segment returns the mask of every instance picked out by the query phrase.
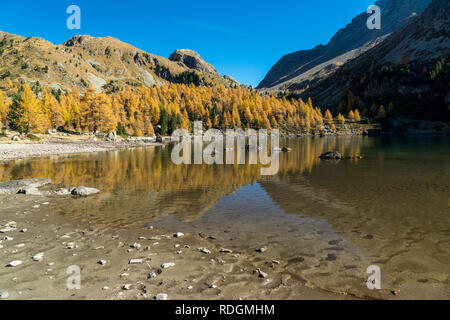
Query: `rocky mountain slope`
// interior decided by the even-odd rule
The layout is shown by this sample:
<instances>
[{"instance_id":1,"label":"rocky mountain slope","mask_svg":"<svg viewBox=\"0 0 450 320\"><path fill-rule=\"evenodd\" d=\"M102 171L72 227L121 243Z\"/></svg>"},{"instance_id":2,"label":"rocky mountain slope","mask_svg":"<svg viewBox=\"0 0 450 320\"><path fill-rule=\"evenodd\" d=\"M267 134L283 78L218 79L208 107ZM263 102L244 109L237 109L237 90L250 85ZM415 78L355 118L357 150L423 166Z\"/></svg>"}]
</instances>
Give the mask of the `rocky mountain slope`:
<instances>
[{"instance_id":1,"label":"rocky mountain slope","mask_svg":"<svg viewBox=\"0 0 450 320\"><path fill-rule=\"evenodd\" d=\"M434 120L450 120L450 60L448 56L450 49L450 2L446 0L433 0L423 14L415 18L407 25L391 35L380 44L355 59L348 62L332 75L300 94L310 98L324 108L329 108L338 112L345 113L354 108L360 108L363 114L373 117L383 118L389 115L393 117L398 116Z\"/></svg>"},{"instance_id":2,"label":"rocky mountain slope","mask_svg":"<svg viewBox=\"0 0 450 320\"><path fill-rule=\"evenodd\" d=\"M347 61L356 57L376 45L385 38L385 36L397 30L403 26L413 17L419 14L424 10L431 0L380 0L375 3L382 9L381 14L381 29L368 30L366 23L369 16L366 12L362 13L353 19L351 23L337 32L327 45L320 45L310 50L305 50L292 53L285 56L276 64L272 68L257 88L267 90L283 90L287 89L296 90L302 89L328 76Z\"/></svg>"},{"instance_id":3,"label":"rocky mountain slope","mask_svg":"<svg viewBox=\"0 0 450 320\"><path fill-rule=\"evenodd\" d=\"M140 85L160 85L166 83L192 83L196 85L212 86L221 84L227 87L236 86L235 82L221 76L194 51L189 51L190 56L195 56L197 60L202 62L201 66L205 65L216 72L211 72L187 61L177 62L145 52L119 40L111 37L97 38L86 35L75 36L59 46L40 38L28 38L3 32L0 32L0 80L8 78L12 80L21 79L26 82L34 82L39 81L40 85L56 89L69 90L75 87L82 91L92 84L99 92L105 85L112 87L125 84L133 86Z\"/></svg>"},{"instance_id":4,"label":"rocky mountain slope","mask_svg":"<svg viewBox=\"0 0 450 320\"><path fill-rule=\"evenodd\" d=\"M187 49L177 49L168 59L175 62L180 62L189 68L198 70L198 71L210 73L215 75L219 75L218 74L217 70L211 65L202 59L199 54L194 51Z\"/></svg>"}]
</instances>

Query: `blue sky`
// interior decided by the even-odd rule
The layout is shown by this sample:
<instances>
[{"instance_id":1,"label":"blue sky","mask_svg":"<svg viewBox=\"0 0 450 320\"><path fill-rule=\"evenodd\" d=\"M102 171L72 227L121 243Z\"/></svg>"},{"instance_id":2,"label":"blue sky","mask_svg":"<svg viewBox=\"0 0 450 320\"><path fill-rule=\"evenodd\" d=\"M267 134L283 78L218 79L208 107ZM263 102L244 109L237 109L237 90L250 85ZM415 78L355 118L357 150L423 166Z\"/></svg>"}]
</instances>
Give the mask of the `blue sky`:
<instances>
[{"instance_id":1,"label":"blue sky","mask_svg":"<svg viewBox=\"0 0 450 320\"><path fill-rule=\"evenodd\" d=\"M309 49L319 44L326 44L336 31L350 22L353 17L367 9L376 0L318 0L314 1L298 0L245 0L213 1L193 0L189 1L137 0L130 1L104 0L65 0L39 1L23 0L19 2L2 0L0 7L0 30L20 35L42 37L58 45L76 34L88 34L94 36L112 36L153 54L168 57L175 49L188 48L196 51L222 74L228 74L243 83L255 86L262 80L271 67L275 63L285 54L304 49ZM66 8L73 3L81 8L82 30L68 30L66 26L67 15Z\"/></svg>"}]
</instances>

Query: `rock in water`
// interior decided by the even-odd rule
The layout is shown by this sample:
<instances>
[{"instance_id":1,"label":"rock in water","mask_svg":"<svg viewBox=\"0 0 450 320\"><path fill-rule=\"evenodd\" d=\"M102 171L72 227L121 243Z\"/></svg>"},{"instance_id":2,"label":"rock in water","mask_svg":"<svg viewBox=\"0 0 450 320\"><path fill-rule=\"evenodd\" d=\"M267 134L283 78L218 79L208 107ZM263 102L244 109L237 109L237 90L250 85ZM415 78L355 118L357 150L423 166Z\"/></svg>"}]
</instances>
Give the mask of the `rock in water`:
<instances>
[{"instance_id":1,"label":"rock in water","mask_svg":"<svg viewBox=\"0 0 450 320\"><path fill-rule=\"evenodd\" d=\"M53 192L57 195L70 195L72 191L67 188L59 188Z\"/></svg>"},{"instance_id":2,"label":"rock in water","mask_svg":"<svg viewBox=\"0 0 450 320\"><path fill-rule=\"evenodd\" d=\"M165 263L160 266L164 269L166 269L172 267L176 266L175 265L175 263L171 262L167 263Z\"/></svg>"},{"instance_id":3,"label":"rock in water","mask_svg":"<svg viewBox=\"0 0 450 320\"><path fill-rule=\"evenodd\" d=\"M43 186L51 184L51 180L49 179L25 179L23 180L16 180L0 182L0 194L16 194L21 190L26 188L35 189L39 188Z\"/></svg>"},{"instance_id":4,"label":"rock in water","mask_svg":"<svg viewBox=\"0 0 450 320\"><path fill-rule=\"evenodd\" d=\"M260 253L263 253L268 250L268 247L267 246L263 246L263 247L257 249L256 251Z\"/></svg>"},{"instance_id":5,"label":"rock in water","mask_svg":"<svg viewBox=\"0 0 450 320\"><path fill-rule=\"evenodd\" d=\"M22 262L21 260L16 260L11 262L6 266L9 267L15 267L23 263Z\"/></svg>"},{"instance_id":6,"label":"rock in water","mask_svg":"<svg viewBox=\"0 0 450 320\"><path fill-rule=\"evenodd\" d=\"M320 156L320 159L329 160L335 160L342 159L342 155L337 151L330 151L325 153Z\"/></svg>"},{"instance_id":7,"label":"rock in water","mask_svg":"<svg viewBox=\"0 0 450 320\"><path fill-rule=\"evenodd\" d=\"M269 275L258 268L255 273L259 276L257 277L264 278L265 278Z\"/></svg>"},{"instance_id":8,"label":"rock in water","mask_svg":"<svg viewBox=\"0 0 450 320\"><path fill-rule=\"evenodd\" d=\"M129 262L129 264L141 264L143 263L143 259L131 259Z\"/></svg>"},{"instance_id":9,"label":"rock in water","mask_svg":"<svg viewBox=\"0 0 450 320\"><path fill-rule=\"evenodd\" d=\"M42 253L39 253L32 257L33 261L37 261L39 262L43 260L44 254L45 253L40 252Z\"/></svg>"},{"instance_id":10,"label":"rock in water","mask_svg":"<svg viewBox=\"0 0 450 320\"><path fill-rule=\"evenodd\" d=\"M18 194L33 195L37 195L39 196L43 194L37 189L38 188L32 186L28 186L28 187L21 188L18 192Z\"/></svg>"},{"instance_id":11,"label":"rock in water","mask_svg":"<svg viewBox=\"0 0 450 320\"><path fill-rule=\"evenodd\" d=\"M81 186L82 187L78 187L72 190L71 194L75 196L85 197L97 194L100 192L98 189Z\"/></svg>"},{"instance_id":12,"label":"rock in water","mask_svg":"<svg viewBox=\"0 0 450 320\"><path fill-rule=\"evenodd\" d=\"M203 248L198 248L199 251L205 254L211 254L211 251L209 249Z\"/></svg>"}]
</instances>

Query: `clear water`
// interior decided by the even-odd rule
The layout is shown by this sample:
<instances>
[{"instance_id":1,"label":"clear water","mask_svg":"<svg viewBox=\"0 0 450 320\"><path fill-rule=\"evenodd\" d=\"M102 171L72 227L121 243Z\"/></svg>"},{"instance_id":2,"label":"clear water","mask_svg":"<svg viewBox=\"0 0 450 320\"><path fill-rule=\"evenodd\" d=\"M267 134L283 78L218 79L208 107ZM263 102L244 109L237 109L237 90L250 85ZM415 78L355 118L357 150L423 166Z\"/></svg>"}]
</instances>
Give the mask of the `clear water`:
<instances>
[{"instance_id":1,"label":"clear water","mask_svg":"<svg viewBox=\"0 0 450 320\"><path fill-rule=\"evenodd\" d=\"M335 292L378 297L376 293L367 289L365 282L367 278L366 270L369 265L379 265L382 273L382 290L400 290L403 298L450 298L450 142L448 138L430 137L396 137L382 138L360 137L331 137L327 138L307 138L282 140L281 144L293 148L292 152L280 154L280 170L276 176L260 177L260 165L174 165L170 158L171 146L155 147L73 156L65 156L0 163L0 180L49 177L56 184L71 186L85 185L98 188L103 192L97 197L86 199L69 199L62 201L57 213L72 219L88 220L108 228L123 228L148 224L185 232L201 232L213 236L224 246L244 254L248 259L257 262L263 259L254 249L266 245L270 248L263 257L282 261L276 272L288 274L302 284ZM345 155L362 155L364 159L333 162L323 161L318 158L321 153L337 149Z\"/></svg>"}]
</instances>

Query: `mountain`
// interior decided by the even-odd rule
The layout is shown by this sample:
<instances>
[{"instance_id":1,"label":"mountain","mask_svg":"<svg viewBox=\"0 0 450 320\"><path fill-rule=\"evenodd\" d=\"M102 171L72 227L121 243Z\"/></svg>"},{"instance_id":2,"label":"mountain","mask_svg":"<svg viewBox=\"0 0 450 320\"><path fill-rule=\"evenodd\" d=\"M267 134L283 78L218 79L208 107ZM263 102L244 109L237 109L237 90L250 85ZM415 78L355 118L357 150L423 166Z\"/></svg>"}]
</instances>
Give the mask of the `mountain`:
<instances>
[{"instance_id":1,"label":"mountain","mask_svg":"<svg viewBox=\"0 0 450 320\"><path fill-rule=\"evenodd\" d=\"M180 62L189 68L194 69L199 71L213 74L218 75L217 70L211 65L202 59L200 55L194 51L187 49L177 49L168 59L175 62Z\"/></svg>"},{"instance_id":2,"label":"mountain","mask_svg":"<svg viewBox=\"0 0 450 320\"><path fill-rule=\"evenodd\" d=\"M174 61L145 52L119 40L111 37L98 38L85 35L75 36L60 45L53 44L43 39L31 37L27 38L0 31L0 78L21 79L27 82L34 82L39 81L40 85L56 89L69 90L75 87L82 91L92 84L99 92L105 85L112 87L124 84L128 84L132 86L143 85L160 85L166 83L190 83L207 86L222 85L229 87L237 84L220 75L195 52L189 50L189 55L194 57L215 72L200 68L195 64L190 64L188 60L180 62Z\"/></svg>"},{"instance_id":3,"label":"mountain","mask_svg":"<svg viewBox=\"0 0 450 320\"><path fill-rule=\"evenodd\" d=\"M286 89L297 90L302 89L322 79L330 74L347 61L354 58L378 44L389 34L397 30L403 26L413 17L421 13L432 0L380 0L375 3L381 8L381 29L368 30L366 22L370 16L366 12L362 13L353 19L351 23L336 33L327 45L320 45L310 50L304 50L292 53L285 56L277 63L273 66L262 82L258 85L257 89L282 90Z\"/></svg>"},{"instance_id":4,"label":"mountain","mask_svg":"<svg viewBox=\"0 0 450 320\"><path fill-rule=\"evenodd\" d=\"M332 75L301 93L302 97L311 97L315 104L319 104L323 108L329 108L335 112L345 113L354 108L360 108L363 114L372 117L384 118L387 114L392 118L401 116L409 118L435 120L450 120L450 66L448 55L450 48L450 2L446 0L433 0L424 12L402 28L391 35L379 45L369 50L360 56L348 62Z\"/></svg>"}]
</instances>

